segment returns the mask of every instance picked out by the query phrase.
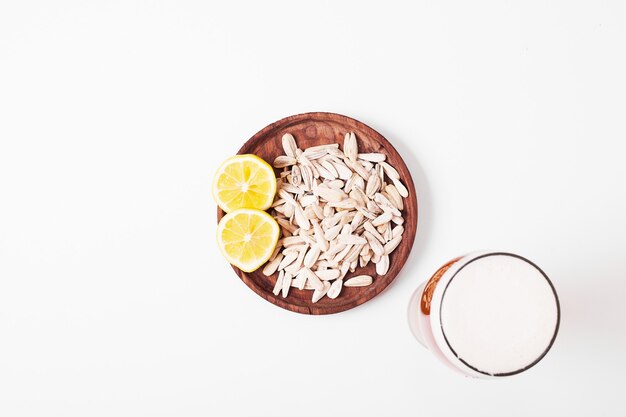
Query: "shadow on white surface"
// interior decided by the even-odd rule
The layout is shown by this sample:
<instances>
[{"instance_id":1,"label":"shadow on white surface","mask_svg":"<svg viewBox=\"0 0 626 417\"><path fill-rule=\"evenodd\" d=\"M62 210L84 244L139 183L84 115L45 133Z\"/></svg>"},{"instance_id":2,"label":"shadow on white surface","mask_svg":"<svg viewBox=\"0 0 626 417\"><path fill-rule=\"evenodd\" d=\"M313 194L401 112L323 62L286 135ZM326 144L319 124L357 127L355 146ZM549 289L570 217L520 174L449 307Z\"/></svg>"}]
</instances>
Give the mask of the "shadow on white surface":
<instances>
[{"instance_id":1,"label":"shadow on white surface","mask_svg":"<svg viewBox=\"0 0 626 417\"><path fill-rule=\"evenodd\" d=\"M555 284L561 304L561 321L560 336L562 342L575 343L584 345L583 341L593 341L600 344L611 341L608 345L615 348L608 348L607 354L614 352L621 355L626 345L626 323L626 303L623 298L626 293L626 281L621 271L626 271L626 265L619 261L601 264L590 258L585 265L584 260L576 259L575 270L567 267L560 271L553 271ZM620 328L624 331L614 331Z\"/></svg>"}]
</instances>

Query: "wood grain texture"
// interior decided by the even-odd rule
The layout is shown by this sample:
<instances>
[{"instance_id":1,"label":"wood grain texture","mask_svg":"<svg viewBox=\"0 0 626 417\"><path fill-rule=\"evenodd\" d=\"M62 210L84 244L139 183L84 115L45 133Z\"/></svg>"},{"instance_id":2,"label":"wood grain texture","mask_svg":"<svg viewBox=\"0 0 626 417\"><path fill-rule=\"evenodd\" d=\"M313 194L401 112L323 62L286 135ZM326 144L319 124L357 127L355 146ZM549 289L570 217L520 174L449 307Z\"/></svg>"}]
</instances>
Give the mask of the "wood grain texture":
<instances>
[{"instance_id":1,"label":"wood grain texture","mask_svg":"<svg viewBox=\"0 0 626 417\"><path fill-rule=\"evenodd\" d=\"M246 285L263 298L272 303L288 310L304 314L331 314L347 310L364 303L383 291L395 278L404 265L411 251L415 239L418 217L418 210L415 187L409 171L401 157L392 145L380 134L368 126L352 118L334 113L315 112L290 116L271 124L257 133L242 146L237 154L254 154L271 163L279 155L283 154L281 139L284 133L291 133L301 149L322 144L337 143L343 148L343 139L346 132L353 131L356 135L360 153L379 152L387 155L387 161L400 173L402 181L409 191L409 196L404 201L403 217L405 229L401 243L390 256L390 268L386 275L378 276L375 271L375 266L372 262L364 268L359 268L353 273L349 273L346 278L362 274L372 275L374 283L367 287L344 287L336 300L324 297L316 303L311 302L312 291L291 288L288 297L274 296L272 292L277 274L267 277L262 274L262 267L253 273L246 273L233 266L236 273ZM220 220L224 213L219 207L216 219Z\"/></svg>"}]
</instances>

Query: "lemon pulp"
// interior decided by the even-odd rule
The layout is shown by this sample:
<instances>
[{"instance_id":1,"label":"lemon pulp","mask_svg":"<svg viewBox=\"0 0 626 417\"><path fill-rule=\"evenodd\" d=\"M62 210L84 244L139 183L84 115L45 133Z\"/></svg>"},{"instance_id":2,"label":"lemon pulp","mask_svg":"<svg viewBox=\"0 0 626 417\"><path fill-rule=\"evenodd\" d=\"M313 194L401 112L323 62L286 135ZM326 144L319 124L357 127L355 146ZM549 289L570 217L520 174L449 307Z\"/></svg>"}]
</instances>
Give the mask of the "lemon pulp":
<instances>
[{"instance_id":1,"label":"lemon pulp","mask_svg":"<svg viewBox=\"0 0 626 417\"><path fill-rule=\"evenodd\" d=\"M253 209L239 209L225 215L218 224L217 238L218 244L224 256L229 262L245 272L252 272L264 264L271 256L276 246L280 232L277 222L267 213L261 210Z\"/></svg>"},{"instance_id":2,"label":"lemon pulp","mask_svg":"<svg viewBox=\"0 0 626 417\"><path fill-rule=\"evenodd\" d=\"M242 208L251 208L265 210L271 206L276 192L276 178L272 167L262 159L254 155L246 154L244 155L237 155L227 159L218 169L213 182L213 194L218 206L227 213Z\"/></svg>"}]
</instances>

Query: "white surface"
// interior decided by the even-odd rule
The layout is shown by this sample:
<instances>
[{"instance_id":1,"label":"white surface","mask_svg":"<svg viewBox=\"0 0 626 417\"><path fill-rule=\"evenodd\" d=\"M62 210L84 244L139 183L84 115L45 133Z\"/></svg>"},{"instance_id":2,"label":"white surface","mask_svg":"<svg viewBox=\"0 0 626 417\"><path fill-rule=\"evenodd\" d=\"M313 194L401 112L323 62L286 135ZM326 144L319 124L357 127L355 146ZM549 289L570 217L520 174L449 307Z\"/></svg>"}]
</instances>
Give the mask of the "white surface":
<instances>
[{"instance_id":1,"label":"white surface","mask_svg":"<svg viewBox=\"0 0 626 417\"><path fill-rule=\"evenodd\" d=\"M506 2L335 3L160 1L2 1L0 13L0 416L293 416L342 415L377 416L509 415L618 416L624 414L623 379L626 369L626 255L626 188L626 7L623 2ZM421 224L410 262L387 291L359 308L329 317L308 317L284 311L261 299L236 278L215 247L215 206L210 195L210 177L220 162L262 127L282 117L314 109L345 113L373 126L394 143L405 158L419 190ZM451 372L415 341L407 327L405 309L412 291L450 257L485 247L517 252L537 262L553 280L564 307L562 329L553 349L537 368L516 377L495 381L467 380Z\"/></svg>"},{"instance_id":2,"label":"white surface","mask_svg":"<svg viewBox=\"0 0 626 417\"><path fill-rule=\"evenodd\" d=\"M553 339L558 319L557 303L552 288L541 272L537 268L526 261L516 257L500 255L493 255L476 259L477 254L449 280L439 282L437 290L445 290L441 303L440 314L435 315L435 309L431 310L431 319L440 324L432 327L442 329L445 334L441 348L459 357L467 364L485 373L496 374L515 372L528 367L544 354ZM449 345L455 353L450 352Z\"/></svg>"}]
</instances>

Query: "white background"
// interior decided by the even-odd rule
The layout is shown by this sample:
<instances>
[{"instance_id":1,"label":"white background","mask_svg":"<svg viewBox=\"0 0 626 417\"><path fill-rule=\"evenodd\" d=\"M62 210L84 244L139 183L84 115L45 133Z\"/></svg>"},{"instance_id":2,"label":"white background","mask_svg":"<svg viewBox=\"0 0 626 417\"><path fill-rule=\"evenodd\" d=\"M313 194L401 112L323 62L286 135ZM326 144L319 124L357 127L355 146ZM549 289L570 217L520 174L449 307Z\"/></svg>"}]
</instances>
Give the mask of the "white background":
<instances>
[{"instance_id":1,"label":"white background","mask_svg":"<svg viewBox=\"0 0 626 417\"><path fill-rule=\"evenodd\" d=\"M498 416L502 415L625 416L623 381L626 367L626 9L621 1L555 2L336 2L78 1L5 1L0 2L0 415L5 416ZM215 242L215 206L209 191L215 167L262 127L285 116L307 111L331 111L353 116L383 133L402 153L417 185L421 223L409 263L386 292L352 311L325 317L303 316L274 307L247 288L220 257ZM483 248L515 251L538 263L554 281L563 305L562 327L554 348L539 365L523 375L495 381L464 379L445 368L410 336L404 312L411 292L444 262L457 255Z\"/></svg>"}]
</instances>

